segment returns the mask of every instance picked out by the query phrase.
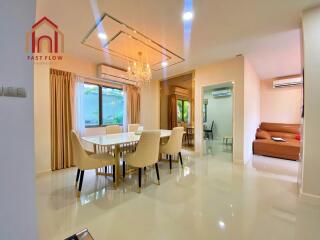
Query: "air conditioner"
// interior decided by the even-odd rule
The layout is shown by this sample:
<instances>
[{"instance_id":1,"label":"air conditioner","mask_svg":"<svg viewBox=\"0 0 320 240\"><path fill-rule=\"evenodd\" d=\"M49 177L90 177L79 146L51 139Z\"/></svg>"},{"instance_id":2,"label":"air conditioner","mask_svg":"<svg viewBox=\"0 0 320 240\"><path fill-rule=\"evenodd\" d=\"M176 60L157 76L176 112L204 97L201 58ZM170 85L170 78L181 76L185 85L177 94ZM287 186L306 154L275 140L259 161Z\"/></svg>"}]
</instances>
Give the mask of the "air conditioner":
<instances>
[{"instance_id":1,"label":"air conditioner","mask_svg":"<svg viewBox=\"0 0 320 240\"><path fill-rule=\"evenodd\" d=\"M273 88L278 88L294 86L302 85L303 84L303 80L302 77L296 77L292 78L286 78L279 80L277 80L273 81Z\"/></svg>"},{"instance_id":2,"label":"air conditioner","mask_svg":"<svg viewBox=\"0 0 320 240\"><path fill-rule=\"evenodd\" d=\"M232 90L229 88L225 88L221 89L216 89L212 91L212 96L216 98L223 97L228 97L232 95Z\"/></svg>"},{"instance_id":3,"label":"air conditioner","mask_svg":"<svg viewBox=\"0 0 320 240\"><path fill-rule=\"evenodd\" d=\"M99 66L98 64L98 69L97 74L99 78L106 79L119 82L123 82L125 83L129 81L130 81L128 75L127 70L111 66L104 64L100 64Z\"/></svg>"}]
</instances>

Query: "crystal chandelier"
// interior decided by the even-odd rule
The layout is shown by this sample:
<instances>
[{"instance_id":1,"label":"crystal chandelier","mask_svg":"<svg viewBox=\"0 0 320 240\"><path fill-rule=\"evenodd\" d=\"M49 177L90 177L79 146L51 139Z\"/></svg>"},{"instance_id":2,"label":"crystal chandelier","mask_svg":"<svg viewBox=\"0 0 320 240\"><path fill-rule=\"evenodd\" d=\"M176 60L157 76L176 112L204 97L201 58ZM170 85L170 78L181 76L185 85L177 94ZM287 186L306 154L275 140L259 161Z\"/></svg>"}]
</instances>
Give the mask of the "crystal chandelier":
<instances>
[{"instance_id":1,"label":"crystal chandelier","mask_svg":"<svg viewBox=\"0 0 320 240\"><path fill-rule=\"evenodd\" d=\"M137 62L130 63L128 69L129 79L131 79L137 81L137 83L150 83L150 81L152 77L150 65L145 61L143 60L142 56L142 52L138 52L139 57L139 61Z\"/></svg>"}]
</instances>

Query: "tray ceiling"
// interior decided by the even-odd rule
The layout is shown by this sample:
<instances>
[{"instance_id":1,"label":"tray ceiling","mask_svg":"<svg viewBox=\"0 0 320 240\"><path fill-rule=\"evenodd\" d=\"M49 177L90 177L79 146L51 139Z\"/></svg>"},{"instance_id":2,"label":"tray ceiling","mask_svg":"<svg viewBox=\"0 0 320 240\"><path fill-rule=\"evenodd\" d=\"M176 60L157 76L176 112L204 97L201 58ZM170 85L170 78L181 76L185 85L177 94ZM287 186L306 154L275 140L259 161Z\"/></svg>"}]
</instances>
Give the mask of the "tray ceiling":
<instances>
[{"instance_id":1,"label":"tray ceiling","mask_svg":"<svg viewBox=\"0 0 320 240\"><path fill-rule=\"evenodd\" d=\"M98 22L85 37L81 44L102 52L108 53L108 57L111 58L112 64L117 67L125 69L128 67L129 62L133 62L139 60L138 52L142 52L143 60L149 63L152 70L157 71L163 68L161 64L164 60L168 63L168 67L185 61L186 60L160 44L144 35L144 34L106 13L105 13ZM98 37L99 33L103 33L107 36L105 40Z\"/></svg>"}]
</instances>

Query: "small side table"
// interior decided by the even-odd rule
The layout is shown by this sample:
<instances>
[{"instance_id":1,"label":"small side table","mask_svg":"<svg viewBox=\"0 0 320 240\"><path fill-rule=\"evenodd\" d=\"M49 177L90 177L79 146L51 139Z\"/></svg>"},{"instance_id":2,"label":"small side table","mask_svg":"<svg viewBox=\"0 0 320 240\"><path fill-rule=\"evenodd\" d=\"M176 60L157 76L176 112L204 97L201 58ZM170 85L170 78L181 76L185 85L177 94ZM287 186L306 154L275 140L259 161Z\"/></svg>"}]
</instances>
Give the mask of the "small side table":
<instances>
[{"instance_id":1,"label":"small side table","mask_svg":"<svg viewBox=\"0 0 320 240\"><path fill-rule=\"evenodd\" d=\"M223 144L228 145L230 139L231 143L230 141L231 145L233 141L233 137L231 136L224 136L223 139Z\"/></svg>"}]
</instances>

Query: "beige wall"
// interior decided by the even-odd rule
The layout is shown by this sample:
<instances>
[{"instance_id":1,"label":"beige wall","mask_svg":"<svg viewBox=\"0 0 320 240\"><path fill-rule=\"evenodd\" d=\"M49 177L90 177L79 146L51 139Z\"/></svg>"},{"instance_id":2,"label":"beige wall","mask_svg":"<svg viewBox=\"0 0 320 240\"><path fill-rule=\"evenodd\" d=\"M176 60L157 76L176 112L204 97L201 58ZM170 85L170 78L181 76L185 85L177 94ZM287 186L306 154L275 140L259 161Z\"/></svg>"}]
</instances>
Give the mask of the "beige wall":
<instances>
[{"instance_id":1,"label":"beige wall","mask_svg":"<svg viewBox=\"0 0 320 240\"><path fill-rule=\"evenodd\" d=\"M309 197L320 202L320 149L319 145L320 127L320 83L319 79L320 75L320 28L320 7L304 12L303 17L303 28L304 50L304 71L305 75L304 77L305 85L304 89L305 93L305 112L303 136L304 143L303 148L303 153L302 186L301 188L302 196Z\"/></svg>"},{"instance_id":2,"label":"beige wall","mask_svg":"<svg viewBox=\"0 0 320 240\"><path fill-rule=\"evenodd\" d=\"M249 61L245 58L244 65L244 159L245 163L246 163L252 160L253 153L252 148L252 144L255 139L256 130L260 123L260 80L252 66Z\"/></svg>"},{"instance_id":3,"label":"beige wall","mask_svg":"<svg viewBox=\"0 0 320 240\"><path fill-rule=\"evenodd\" d=\"M160 81L158 80L151 80L151 83L146 85L142 85L141 88L141 124L145 127L143 128L147 130L158 129L160 128Z\"/></svg>"},{"instance_id":4,"label":"beige wall","mask_svg":"<svg viewBox=\"0 0 320 240\"><path fill-rule=\"evenodd\" d=\"M36 169L36 173L45 172L51 170L51 153L50 122L50 87L49 82L50 66L48 65L34 64L34 106L35 138L35 149Z\"/></svg>"},{"instance_id":5,"label":"beige wall","mask_svg":"<svg viewBox=\"0 0 320 240\"><path fill-rule=\"evenodd\" d=\"M233 133L234 139L233 162L243 164L243 152L244 130L244 57L238 57L233 59L217 63L204 66L196 69L195 72L195 151L202 154L203 128L202 104L203 94L203 87L228 82L234 82L234 115L233 113L234 121Z\"/></svg>"},{"instance_id":6,"label":"beige wall","mask_svg":"<svg viewBox=\"0 0 320 240\"><path fill-rule=\"evenodd\" d=\"M275 88L272 87L273 79L261 81L261 121L264 122L287 123L300 123L301 116L302 98L302 87L300 86L293 87Z\"/></svg>"}]
</instances>

